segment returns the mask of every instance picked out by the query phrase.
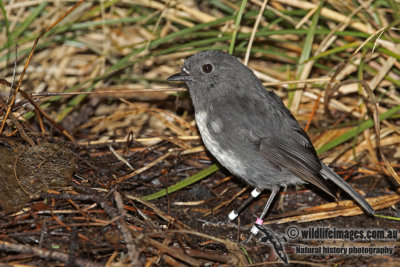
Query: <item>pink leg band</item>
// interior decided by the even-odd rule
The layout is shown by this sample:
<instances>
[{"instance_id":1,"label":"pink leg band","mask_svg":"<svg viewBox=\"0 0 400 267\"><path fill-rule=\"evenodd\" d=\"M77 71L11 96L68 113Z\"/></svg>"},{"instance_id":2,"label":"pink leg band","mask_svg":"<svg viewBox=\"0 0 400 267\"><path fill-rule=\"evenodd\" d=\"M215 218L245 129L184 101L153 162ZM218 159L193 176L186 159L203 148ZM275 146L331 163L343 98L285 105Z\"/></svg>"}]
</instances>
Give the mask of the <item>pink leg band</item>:
<instances>
[{"instance_id":1,"label":"pink leg band","mask_svg":"<svg viewBox=\"0 0 400 267\"><path fill-rule=\"evenodd\" d=\"M263 224L263 220L259 218L258 217L255 223L255 224L262 225Z\"/></svg>"}]
</instances>

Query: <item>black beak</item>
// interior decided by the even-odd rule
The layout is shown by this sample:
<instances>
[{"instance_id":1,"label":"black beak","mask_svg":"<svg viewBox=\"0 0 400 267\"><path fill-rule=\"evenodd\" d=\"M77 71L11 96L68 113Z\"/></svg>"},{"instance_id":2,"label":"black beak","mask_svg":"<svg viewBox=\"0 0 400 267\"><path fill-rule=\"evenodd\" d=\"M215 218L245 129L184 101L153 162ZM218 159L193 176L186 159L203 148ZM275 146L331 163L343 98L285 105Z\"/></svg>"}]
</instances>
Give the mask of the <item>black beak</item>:
<instances>
[{"instance_id":1,"label":"black beak","mask_svg":"<svg viewBox=\"0 0 400 267\"><path fill-rule=\"evenodd\" d=\"M167 78L168 81L181 81L185 82L188 81L192 81L192 78L189 73L184 71L183 69L181 72L173 75Z\"/></svg>"}]
</instances>

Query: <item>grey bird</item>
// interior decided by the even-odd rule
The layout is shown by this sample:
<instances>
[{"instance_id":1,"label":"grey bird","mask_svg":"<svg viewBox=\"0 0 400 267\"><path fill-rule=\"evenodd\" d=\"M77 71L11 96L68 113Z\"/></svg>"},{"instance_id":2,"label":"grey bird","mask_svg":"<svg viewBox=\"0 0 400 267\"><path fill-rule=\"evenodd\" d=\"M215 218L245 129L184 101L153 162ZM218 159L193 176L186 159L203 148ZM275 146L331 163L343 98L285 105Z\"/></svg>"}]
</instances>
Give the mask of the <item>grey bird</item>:
<instances>
[{"instance_id":1,"label":"grey bird","mask_svg":"<svg viewBox=\"0 0 400 267\"><path fill-rule=\"evenodd\" d=\"M375 212L368 202L345 181L320 160L308 136L299 125L297 121L278 96L272 91L266 90L254 73L234 56L223 52L211 50L198 53L188 58L184 63L180 73L170 76L167 81L181 81L187 84L195 111L195 119L203 141L206 147L221 164L233 174L241 178L256 189L252 191L252 197L229 215L230 219L236 218L238 213L244 206L265 189L271 190L271 194L261 216L257 219L256 224L261 224L271 204L281 187L298 184L311 183L335 198L335 188L332 183L339 187L349 195L370 215L374 215ZM252 232L257 233L257 228L253 227Z\"/></svg>"}]
</instances>

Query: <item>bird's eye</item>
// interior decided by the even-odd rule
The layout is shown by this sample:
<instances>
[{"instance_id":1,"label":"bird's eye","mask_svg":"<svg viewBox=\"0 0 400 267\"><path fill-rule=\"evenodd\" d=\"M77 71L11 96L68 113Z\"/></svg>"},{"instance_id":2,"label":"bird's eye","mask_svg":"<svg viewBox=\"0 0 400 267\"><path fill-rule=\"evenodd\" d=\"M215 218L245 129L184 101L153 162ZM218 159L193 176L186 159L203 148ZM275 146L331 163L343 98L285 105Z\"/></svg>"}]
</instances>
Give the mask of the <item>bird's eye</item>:
<instances>
[{"instance_id":1,"label":"bird's eye","mask_svg":"<svg viewBox=\"0 0 400 267\"><path fill-rule=\"evenodd\" d=\"M202 69L204 73L209 73L213 70L213 66L210 64L206 64L202 66Z\"/></svg>"}]
</instances>

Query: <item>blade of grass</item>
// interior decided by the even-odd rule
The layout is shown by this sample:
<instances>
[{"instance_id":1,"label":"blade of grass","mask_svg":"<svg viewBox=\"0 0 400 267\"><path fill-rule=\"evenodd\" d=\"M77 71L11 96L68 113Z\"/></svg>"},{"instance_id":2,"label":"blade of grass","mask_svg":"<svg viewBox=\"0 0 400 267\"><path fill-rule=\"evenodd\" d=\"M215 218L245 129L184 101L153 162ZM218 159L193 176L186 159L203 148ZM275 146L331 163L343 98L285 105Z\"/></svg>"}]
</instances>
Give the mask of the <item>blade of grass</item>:
<instances>
[{"instance_id":1,"label":"blade of grass","mask_svg":"<svg viewBox=\"0 0 400 267\"><path fill-rule=\"evenodd\" d=\"M207 168L179 182L174 185L171 186L166 189L164 189L150 195L145 196L141 197L143 199L147 201L153 200L167 195L167 191L169 194L186 187L200 180L217 171L219 168L215 163Z\"/></svg>"},{"instance_id":2,"label":"blade of grass","mask_svg":"<svg viewBox=\"0 0 400 267\"><path fill-rule=\"evenodd\" d=\"M235 10L224 3L222 1L218 0L210 0L210 4L215 6L222 10L231 14L233 14Z\"/></svg>"},{"instance_id":3,"label":"blade of grass","mask_svg":"<svg viewBox=\"0 0 400 267\"><path fill-rule=\"evenodd\" d=\"M247 1L248 0L242 0L242 3L237 15L235 23L235 29L232 35L232 37L229 50L229 54L233 54L236 40L237 35L239 30L240 24L242 17Z\"/></svg>"},{"instance_id":4,"label":"blade of grass","mask_svg":"<svg viewBox=\"0 0 400 267\"><path fill-rule=\"evenodd\" d=\"M9 29L10 23L7 17L7 13L4 6L3 1L4 0L0 0L0 8L3 15L4 21L5 26L6 30L7 41L5 45L7 46L5 47L9 47L11 42L10 35L10 31ZM10 57L10 50L6 55L7 64L5 65L8 65L8 61Z\"/></svg>"},{"instance_id":5,"label":"blade of grass","mask_svg":"<svg viewBox=\"0 0 400 267\"><path fill-rule=\"evenodd\" d=\"M396 19L400 19L400 15L399 13L400 7L399 9L399 4L392 0L389 0L388 3L389 5L391 10L393 11L393 15L394 15Z\"/></svg>"},{"instance_id":6,"label":"blade of grass","mask_svg":"<svg viewBox=\"0 0 400 267\"><path fill-rule=\"evenodd\" d=\"M82 16L81 20L85 20L100 13L101 11L101 6L99 5L93 8L83 16ZM120 1L118 0L108 0L110 1L105 1L104 4L103 8L105 9L113 5L118 2Z\"/></svg>"},{"instance_id":7,"label":"blade of grass","mask_svg":"<svg viewBox=\"0 0 400 267\"><path fill-rule=\"evenodd\" d=\"M17 38L29 27L36 18L40 15L47 5L47 2L43 2L35 8L33 12L20 24L18 25L14 31L10 33L9 38L10 42L14 43ZM0 51L6 48L10 45L12 45L8 42L6 42L0 49Z\"/></svg>"},{"instance_id":8,"label":"blade of grass","mask_svg":"<svg viewBox=\"0 0 400 267\"><path fill-rule=\"evenodd\" d=\"M377 217L391 220L400 221L400 218L390 216L375 214L375 217Z\"/></svg>"},{"instance_id":9,"label":"blade of grass","mask_svg":"<svg viewBox=\"0 0 400 267\"><path fill-rule=\"evenodd\" d=\"M305 63L312 60L315 61L321 58L323 58L333 54L337 54L344 51L348 50L350 48L355 48L359 46L361 42L357 41L352 43L351 43L337 47L331 49L324 52L320 53L317 55L309 58Z\"/></svg>"},{"instance_id":10,"label":"blade of grass","mask_svg":"<svg viewBox=\"0 0 400 267\"><path fill-rule=\"evenodd\" d=\"M311 54L312 47L316 33L316 31L320 15L320 13L325 1L321 1L319 5L312 18L312 22L307 34L303 47L301 55L299 59L298 68L296 74L296 79L305 79L308 77L312 67L313 61L308 61L310 62L304 63L307 61ZM300 103L302 94L302 90L295 91L291 90L288 94L289 98L288 104L288 108L293 111L297 111ZM302 87L305 85L299 84L294 88ZM293 108L291 108L293 103Z\"/></svg>"},{"instance_id":11,"label":"blade of grass","mask_svg":"<svg viewBox=\"0 0 400 267\"><path fill-rule=\"evenodd\" d=\"M4 5L3 0L0 0L0 8L2 12L4 20L4 23L6 27L6 33L8 37L10 33L9 31L9 27L10 23L8 19L6 11Z\"/></svg>"}]
</instances>

